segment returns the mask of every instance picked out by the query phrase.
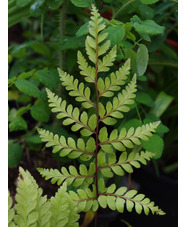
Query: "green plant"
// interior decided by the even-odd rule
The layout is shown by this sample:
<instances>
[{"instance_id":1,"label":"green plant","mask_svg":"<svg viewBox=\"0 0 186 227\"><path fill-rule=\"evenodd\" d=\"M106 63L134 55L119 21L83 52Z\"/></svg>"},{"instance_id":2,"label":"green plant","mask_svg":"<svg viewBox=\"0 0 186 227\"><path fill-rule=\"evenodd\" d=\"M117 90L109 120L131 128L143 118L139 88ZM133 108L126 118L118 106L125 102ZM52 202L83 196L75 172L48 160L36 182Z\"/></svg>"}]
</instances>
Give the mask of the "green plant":
<instances>
[{"instance_id":1,"label":"green plant","mask_svg":"<svg viewBox=\"0 0 186 227\"><path fill-rule=\"evenodd\" d=\"M11 227L17 226L18 227L28 227L32 226L49 227L65 226L72 227L79 226L78 223L79 216L77 213L77 208L76 204L66 192L67 188L66 184L63 184L56 193L54 197L51 197L48 201L47 196L42 196L43 192L41 188L40 189L35 180L28 171L24 171L20 166L19 173L17 191L15 198L15 202L14 206L10 193L8 196L8 226Z\"/></svg>"},{"instance_id":2,"label":"green plant","mask_svg":"<svg viewBox=\"0 0 186 227\"><path fill-rule=\"evenodd\" d=\"M78 212L86 212L90 210L96 212L95 223L95 227L97 224L97 211L99 207L105 208L108 206L112 210L124 211L124 206L129 212L135 207L136 212L140 214L143 210L147 216L150 210L154 214L164 215L165 213L157 206L142 194L137 194L137 190L129 190L125 187L121 187L117 189L115 183L106 188L107 178L112 178L114 174L122 176L126 173L132 173L134 167L138 168L152 158L156 154L146 151L138 151L140 145L142 140L146 141L154 133L160 122L155 122L143 125L136 128L130 127L127 131L125 127L120 130L111 128L116 124L118 119L123 119L124 113L128 113L134 103L136 88L136 74L131 80L129 76L130 60L126 61L124 65L115 72L110 72L110 76L107 76L112 65L113 67L117 49L116 45L107 53L110 47L110 40L107 38L108 34L104 32L105 26L103 19L93 5L91 20L89 23L89 31L90 35L86 38L85 46L88 57L91 62L90 66L79 50L78 53L78 62L80 70L80 74L84 77L85 81L94 85L94 87L87 86L82 82L59 69L59 73L62 84L69 93L70 96L75 97L76 101L81 103L88 110L80 113L81 108L75 107L56 95L48 89L46 89L50 108L56 113L58 119L63 119L63 125L72 125L71 130L77 133L80 131L81 137L76 141L72 137L66 138L53 133L44 129L38 129L41 138L43 142L47 142L46 147L53 147L53 153L58 153L63 157L67 156L71 159L75 159L79 158L84 164L79 165L79 172L73 164L67 168L62 166L61 171L54 169L49 169L37 168L45 179L51 179L51 182L60 185L66 180L68 186L74 187L73 190L67 190L70 196L77 204L78 208ZM121 88L122 91L115 95ZM123 153L118 156L118 151ZM123 86L128 82L124 89ZM102 59L99 57L105 55ZM132 151L125 149L133 149Z\"/></svg>"}]
</instances>

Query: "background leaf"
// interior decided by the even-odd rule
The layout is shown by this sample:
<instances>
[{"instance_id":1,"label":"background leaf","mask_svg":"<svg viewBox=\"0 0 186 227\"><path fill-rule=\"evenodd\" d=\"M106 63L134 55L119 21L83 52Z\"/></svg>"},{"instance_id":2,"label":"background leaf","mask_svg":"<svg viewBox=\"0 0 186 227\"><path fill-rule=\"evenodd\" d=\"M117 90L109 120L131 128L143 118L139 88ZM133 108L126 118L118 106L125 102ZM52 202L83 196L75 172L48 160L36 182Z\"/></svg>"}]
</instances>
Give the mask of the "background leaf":
<instances>
[{"instance_id":1,"label":"background leaf","mask_svg":"<svg viewBox=\"0 0 186 227\"><path fill-rule=\"evenodd\" d=\"M149 20L141 21L141 19L137 16L136 15L131 18L131 22L136 31L141 34L156 35L164 33L164 27L159 25L155 22L153 20Z\"/></svg>"},{"instance_id":2,"label":"background leaf","mask_svg":"<svg viewBox=\"0 0 186 227\"><path fill-rule=\"evenodd\" d=\"M142 92L137 92L136 95L136 99L135 97L136 102L141 103L147 106L152 107L153 105L153 101L151 97L148 93Z\"/></svg>"},{"instance_id":3,"label":"background leaf","mask_svg":"<svg viewBox=\"0 0 186 227\"><path fill-rule=\"evenodd\" d=\"M58 9L60 6L64 1L65 0L47 0L47 2L46 3L49 8L54 9Z\"/></svg>"},{"instance_id":4,"label":"background leaf","mask_svg":"<svg viewBox=\"0 0 186 227\"><path fill-rule=\"evenodd\" d=\"M30 0L16 0L16 5L20 7L23 7L27 5L32 1Z\"/></svg>"},{"instance_id":5,"label":"background leaf","mask_svg":"<svg viewBox=\"0 0 186 227\"><path fill-rule=\"evenodd\" d=\"M168 107L173 100L174 99L173 97L168 95L164 92L163 91L159 93L154 103L154 105L151 111L151 113L155 114L158 117L160 117Z\"/></svg>"},{"instance_id":6,"label":"background leaf","mask_svg":"<svg viewBox=\"0 0 186 227\"><path fill-rule=\"evenodd\" d=\"M31 114L34 119L41 122L47 122L49 121L50 113L49 109L46 103L41 100L37 100L34 105L33 107L32 105L30 112L31 110Z\"/></svg>"},{"instance_id":7,"label":"background leaf","mask_svg":"<svg viewBox=\"0 0 186 227\"><path fill-rule=\"evenodd\" d=\"M162 156L164 145L163 139L160 136L156 135L152 135L154 136L150 137L148 141L141 141L143 148L144 148L148 151L154 153L156 153L156 155L152 157L155 159L159 159Z\"/></svg>"},{"instance_id":8,"label":"background leaf","mask_svg":"<svg viewBox=\"0 0 186 227\"><path fill-rule=\"evenodd\" d=\"M26 122L22 117L18 116L19 117L15 117L10 123L9 126L10 132L14 131L25 130L27 129L27 124Z\"/></svg>"},{"instance_id":9,"label":"background leaf","mask_svg":"<svg viewBox=\"0 0 186 227\"><path fill-rule=\"evenodd\" d=\"M157 2L159 2L159 0L142 0L140 1L144 4L148 4L146 5L150 4L153 4Z\"/></svg>"},{"instance_id":10,"label":"background leaf","mask_svg":"<svg viewBox=\"0 0 186 227\"><path fill-rule=\"evenodd\" d=\"M105 31L101 32L101 34L106 33L108 33L108 35L106 39L105 38L105 42L106 40L110 40L111 42L111 46L115 46L114 45L119 43L124 37L125 35L125 31L123 27L115 26L111 26L109 27L103 30Z\"/></svg>"},{"instance_id":11,"label":"background leaf","mask_svg":"<svg viewBox=\"0 0 186 227\"><path fill-rule=\"evenodd\" d=\"M71 1L75 6L80 7L87 7L91 5L92 1L93 0L71 0Z\"/></svg>"},{"instance_id":12,"label":"background leaf","mask_svg":"<svg viewBox=\"0 0 186 227\"><path fill-rule=\"evenodd\" d=\"M148 51L147 47L144 45L143 44L139 44L139 48L138 48L136 56L136 60L137 72L138 76L140 76L144 74L147 68L149 58Z\"/></svg>"},{"instance_id":13,"label":"background leaf","mask_svg":"<svg viewBox=\"0 0 186 227\"><path fill-rule=\"evenodd\" d=\"M17 166L20 161L22 157L23 151L22 147L17 143L13 144L9 144L8 147L8 165L9 167L13 167Z\"/></svg>"},{"instance_id":14,"label":"background leaf","mask_svg":"<svg viewBox=\"0 0 186 227\"><path fill-rule=\"evenodd\" d=\"M42 93L41 92L37 87L36 85L27 80L23 79L20 79L16 81L15 84L18 89L23 93L27 95L32 96L38 98L42 97Z\"/></svg>"}]
</instances>

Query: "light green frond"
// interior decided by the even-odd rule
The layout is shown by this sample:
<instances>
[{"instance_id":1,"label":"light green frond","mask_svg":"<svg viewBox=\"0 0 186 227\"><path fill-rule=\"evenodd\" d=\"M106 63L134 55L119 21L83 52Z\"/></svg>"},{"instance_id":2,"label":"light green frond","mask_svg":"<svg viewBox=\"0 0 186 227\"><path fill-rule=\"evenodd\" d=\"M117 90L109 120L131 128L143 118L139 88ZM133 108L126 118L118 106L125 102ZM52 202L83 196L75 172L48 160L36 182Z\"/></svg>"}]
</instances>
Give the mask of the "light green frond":
<instances>
[{"instance_id":1,"label":"light green frond","mask_svg":"<svg viewBox=\"0 0 186 227\"><path fill-rule=\"evenodd\" d=\"M55 195L55 197L51 197L50 202L51 204L50 209L51 215L51 219L50 221L51 225L49 226L61 227L74 226L78 226L77 220L79 219L79 215L77 213L77 207L75 202L70 199L68 194L66 191L66 186L64 185L60 187L58 191ZM69 218L72 217L73 217L73 219Z\"/></svg>"},{"instance_id":2,"label":"light green frond","mask_svg":"<svg viewBox=\"0 0 186 227\"><path fill-rule=\"evenodd\" d=\"M122 88L120 87L125 84L125 80L129 77L126 76L129 75L130 65L130 59L128 59L123 66L118 69L115 73L113 71L110 75L110 79L109 77L106 77L104 81L100 77L98 80L98 89L101 97L102 96L107 97L111 97L114 95L114 91L118 91Z\"/></svg>"},{"instance_id":3,"label":"light green frond","mask_svg":"<svg viewBox=\"0 0 186 227\"><path fill-rule=\"evenodd\" d=\"M116 57L117 50L117 46L115 45L110 51L107 55L104 56L102 60L98 59L98 72L105 72L109 71L110 68L108 67L112 66L114 61Z\"/></svg>"},{"instance_id":4,"label":"light green frond","mask_svg":"<svg viewBox=\"0 0 186 227\"><path fill-rule=\"evenodd\" d=\"M49 106L53 109L50 110L55 113L59 113L57 115L58 120L59 119L67 118L63 121L63 125L68 125L75 124L71 127L72 131L77 131L80 129L82 130L80 131L83 136L89 136L93 133L95 132L93 128L91 128L88 124L89 121L87 113L84 111L81 115L79 110L76 106L75 108L70 104L71 105L67 105L67 102L59 97L53 93L48 89L46 89L48 97Z\"/></svg>"},{"instance_id":5,"label":"light green frond","mask_svg":"<svg viewBox=\"0 0 186 227\"><path fill-rule=\"evenodd\" d=\"M130 108L127 106L134 103L134 99L136 95L134 94L137 90L136 89L136 76L134 76L132 80L121 93L118 94L117 97L114 97L112 102L107 102L104 116L101 116L100 122L101 121L108 125L112 125L116 123L118 121L114 118L116 118L120 119L124 117L123 113L130 111Z\"/></svg>"},{"instance_id":6,"label":"light green frond","mask_svg":"<svg viewBox=\"0 0 186 227\"><path fill-rule=\"evenodd\" d=\"M14 221L15 211L13 207L12 208L13 202L13 201L10 195L9 190L8 193L8 227L14 227L18 225L15 225Z\"/></svg>"},{"instance_id":7,"label":"light green frond","mask_svg":"<svg viewBox=\"0 0 186 227\"><path fill-rule=\"evenodd\" d=\"M80 189L78 189L77 192L71 191L69 191L69 194L72 199L76 202L77 202L78 210L78 212L89 212L87 211L92 210L94 213L99 207L99 205L96 196L96 190L94 184L93 186L93 191L92 191L88 188L84 189L86 190Z\"/></svg>"},{"instance_id":8,"label":"light green frond","mask_svg":"<svg viewBox=\"0 0 186 227\"><path fill-rule=\"evenodd\" d=\"M70 137L67 140L64 136L60 136L60 138L56 133L55 135L51 132L47 130L42 129L38 129L38 131L40 135L40 137L43 142L47 142L46 147L53 147L52 153L53 152L54 153L59 152L59 155L62 157L68 156L69 157L72 159L74 159L80 156L81 160L86 161L90 160L94 154L95 148L96 150L95 140L91 137L88 139L86 143L85 143L83 139L79 138L77 141L77 145L74 139Z\"/></svg>"},{"instance_id":9,"label":"light green frond","mask_svg":"<svg viewBox=\"0 0 186 227\"><path fill-rule=\"evenodd\" d=\"M75 202L71 198L66 191L67 187L65 183L61 186L55 196L48 200L47 201L47 196L42 196L42 189L38 187L37 183L28 171L24 171L20 166L19 170L19 174L17 192L15 199L16 205L15 203L14 210L12 207L12 200L9 195L8 211L9 209L9 227L63 227L61 226L68 227L74 227L79 226L78 222L79 216L77 213L77 206ZM13 221L14 218L15 224Z\"/></svg>"},{"instance_id":10,"label":"light green frond","mask_svg":"<svg viewBox=\"0 0 186 227\"><path fill-rule=\"evenodd\" d=\"M104 208L108 207L112 210L116 210L122 214L124 210L124 206L130 212L132 211L135 206L135 211L140 215L143 209L146 215L148 215L150 210L153 214L163 215L165 214L159 207L154 205L154 202L150 201L151 200L147 198L146 199L144 194L137 194L137 190L129 190L128 192L126 187L120 187L120 188L116 190L116 186L117 185L113 184L111 186L107 188L106 192L102 193L100 193L100 195L98 199L99 205Z\"/></svg>"},{"instance_id":11,"label":"light green frond","mask_svg":"<svg viewBox=\"0 0 186 227\"><path fill-rule=\"evenodd\" d=\"M111 133L109 137L107 132L105 132L105 137L104 141L101 141L100 145L103 151L105 149L104 147L108 145L112 145L115 149L121 151L125 151L127 147L128 148L133 148L135 144L136 145L141 145L141 143L140 139L147 141L149 136L150 138L155 131L155 130L158 126L160 124L159 120L158 122L150 123L137 128L136 127L136 131L132 126L127 132L126 128L123 128L119 134L117 129L114 129ZM100 133L98 134L101 134L101 130Z\"/></svg>"},{"instance_id":12,"label":"light green frond","mask_svg":"<svg viewBox=\"0 0 186 227\"><path fill-rule=\"evenodd\" d=\"M76 97L75 100L79 102L82 102L82 106L86 108L96 107L95 106L95 104L90 100L91 92L90 88L84 86L84 83L79 83L78 79L74 79L74 77L70 75L58 68L59 75L62 82L62 84L69 93L70 96Z\"/></svg>"},{"instance_id":13,"label":"light green frond","mask_svg":"<svg viewBox=\"0 0 186 227\"><path fill-rule=\"evenodd\" d=\"M122 176L126 173L124 172L132 173L133 171L133 167L138 168L140 168L142 163L143 164L145 165L147 164L147 160L149 161L153 156L154 154L150 152L146 151L147 152L142 151L139 153L131 152L128 156L127 152L123 152L120 156L118 161L117 161L115 153L110 154L109 158L106 161L106 157L103 156L107 155L103 152L100 152L101 158L102 158L100 163L98 160L98 169L100 169L100 170L105 177L113 177L113 173L117 174L116 175Z\"/></svg>"},{"instance_id":14,"label":"light green frond","mask_svg":"<svg viewBox=\"0 0 186 227\"><path fill-rule=\"evenodd\" d=\"M73 184L74 187L78 187L84 185L88 186L93 183L95 171L95 165L96 164L92 163L90 165L89 171L85 165L81 164L79 168L79 174L77 171L75 167L73 166L69 166L69 169L62 167L60 172L58 169L47 169L39 168L37 169L39 172L46 180L51 179L51 183L53 184L58 183L56 184L61 185L65 180L67 183L67 185L69 185Z\"/></svg>"},{"instance_id":15,"label":"light green frond","mask_svg":"<svg viewBox=\"0 0 186 227\"><path fill-rule=\"evenodd\" d=\"M48 205L45 204L47 204L46 197L42 197L42 190L38 188L38 186L34 179L30 174L28 171L24 171L20 166L19 170L20 174L18 180L18 184L16 198L15 196L16 201L15 210L17 214L14 219L16 224L19 226L27 227L32 226L41 226L39 227L50 226L45 224L49 222L50 217L50 213L46 213L48 212Z\"/></svg>"},{"instance_id":16,"label":"light green frond","mask_svg":"<svg viewBox=\"0 0 186 227\"><path fill-rule=\"evenodd\" d=\"M92 83L94 83L95 79L95 68L88 65L87 61L86 60L83 56L81 52L79 50L78 52L78 61L77 61L79 65L80 71L81 69L80 74L83 75L85 77L85 81Z\"/></svg>"}]
</instances>

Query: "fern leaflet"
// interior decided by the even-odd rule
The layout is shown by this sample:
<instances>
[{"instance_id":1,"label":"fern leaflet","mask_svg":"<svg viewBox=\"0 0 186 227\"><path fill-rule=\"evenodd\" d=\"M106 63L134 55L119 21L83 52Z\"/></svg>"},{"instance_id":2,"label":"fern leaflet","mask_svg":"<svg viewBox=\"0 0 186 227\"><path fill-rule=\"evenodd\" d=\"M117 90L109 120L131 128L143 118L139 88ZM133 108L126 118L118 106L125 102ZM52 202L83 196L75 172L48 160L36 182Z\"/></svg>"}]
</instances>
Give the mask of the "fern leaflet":
<instances>
[{"instance_id":1,"label":"fern leaflet","mask_svg":"<svg viewBox=\"0 0 186 227\"><path fill-rule=\"evenodd\" d=\"M75 167L71 165L70 167L69 165L69 170L66 169L68 168L62 167L61 169L61 173L59 170L55 169L46 169L38 168L38 170L43 177L45 177L46 180L51 179L51 183L53 184L57 182L58 185L61 185L66 179L67 185L69 185L73 184L74 187L78 187L81 185L89 185L93 183L93 180L95 176L95 165L96 164L92 163L90 165L89 171L85 165L81 164L79 168L79 174L77 171Z\"/></svg>"}]
</instances>

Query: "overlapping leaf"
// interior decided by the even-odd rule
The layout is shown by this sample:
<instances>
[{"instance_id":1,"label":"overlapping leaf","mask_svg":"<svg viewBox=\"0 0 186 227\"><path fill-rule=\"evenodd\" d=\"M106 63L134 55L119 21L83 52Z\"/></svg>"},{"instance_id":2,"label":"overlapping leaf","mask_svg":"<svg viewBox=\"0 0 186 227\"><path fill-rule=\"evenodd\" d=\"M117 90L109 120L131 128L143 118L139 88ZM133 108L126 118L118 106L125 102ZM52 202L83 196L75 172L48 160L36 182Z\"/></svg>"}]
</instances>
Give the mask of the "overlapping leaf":
<instances>
[{"instance_id":1,"label":"overlapping leaf","mask_svg":"<svg viewBox=\"0 0 186 227\"><path fill-rule=\"evenodd\" d=\"M74 187L78 187L82 185L84 185L88 186L93 183L95 171L95 165L96 164L92 163L90 165L89 171L85 165L81 164L79 168L79 174L77 171L75 167L71 165L70 167L69 165L69 171L67 168L63 167L62 167L60 172L58 169L48 169L38 168L38 170L40 173L46 180L51 179L51 183L53 184L56 183L59 185L61 185L66 179L67 185L69 185L73 184Z\"/></svg>"},{"instance_id":2,"label":"overlapping leaf","mask_svg":"<svg viewBox=\"0 0 186 227\"><path fill-rule=\"evenodd\" d=\"M153 214L164 215L165 213L157 206L155 206L154 202L150 201L151 200L147 198L146 199L144 194L137 194L137 190L129 190L128 192L126 187L120 187L120 188L116 190L116 186L117 185L113 184L107 188L104 192L100 193L100 195L98 199L99 204L102 208L106 208L107 206L112 210L116 210L119 212L123 213L124 209L125 206L129 212L133 211L134 206L136 211L140 215L143 209L146 215L148 215L150 210Z\"/></svg>"},{"instance_id":3,"label":"overlapping leaf","mask_svg":"<svg viewBox=\"0 0 186 227\"><path fill-rule=\"evenodd\" d=\"M107 161L105 152L99 152L98 157L98 167L104 176L109 178L113 177L113 173L117 174L116 175L122 176L126 173L124 172L132 173L133 171L133 167L138 168L140 168L142 163L143 164L146 165L147 163L147 159L148 161L153 157L153 153L146 151L147 152L142 151L139 155L139 153L131 152L128 156L127 152L123 152L120 156L118 162L115 153L110 154L110 155Z\"/></svg>"},{"instance_id":4,"label":"overlapping leaf","mask_svg":"<svg viewBox=\"0 0 186 227\"><path fill-rule=\"evenodd\" d=\"M77 141L77 145L74 139L70 137L67 140L64 136L60 136L56 134L55 135L51 132L47 130L39 129L38 130L40 137L43 142L47 142L46 147L53 147L52 153L60 152L60 156L62 157L67 156L72 159L74 159L80 156L81 160L86 161L90 160L94 154L95 148L96 150L95 140L91 137L90 137L85 144L84 140L81 138L80 137Z\"/></svg>"},{"instance_id":5,"label":"overlapping leaf","mask_svg":"<svg viewBox=\"0 0 186 227\"><path fill-rule=\"evenodd\" d=\"M130 83L127 85L125 89L123 89L121 93L119 93L117 97L114 97L112 102L107 102L106 106L106 110L101 103L99 106L99 114L101 119L99 120L101 121L108 125L112 125L116 123L117 121L117 120L113 118L123 118L124 116L122 113L128 112L131 109L127 106L134 103L133 97L134 98L135 98L135 94L133 94L137 91L136 88L136 76L134 76Z\"/></svg>"}]
</instances>

